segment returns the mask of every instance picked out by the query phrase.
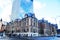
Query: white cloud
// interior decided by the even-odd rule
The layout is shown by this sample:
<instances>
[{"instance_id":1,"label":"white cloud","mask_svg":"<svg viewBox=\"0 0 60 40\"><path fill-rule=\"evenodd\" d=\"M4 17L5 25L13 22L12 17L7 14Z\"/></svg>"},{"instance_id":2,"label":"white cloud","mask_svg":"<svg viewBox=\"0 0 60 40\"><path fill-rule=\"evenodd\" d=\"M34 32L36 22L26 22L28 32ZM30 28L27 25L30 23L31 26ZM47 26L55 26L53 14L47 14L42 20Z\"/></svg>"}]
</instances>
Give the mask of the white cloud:
<instances>
[{"instance_id":1,"label":"white cloud","mask_svg":"<svg viewBox=\"0 0 60 40\"><path fill-rule=\"evenodd\" d=\"M41 8L42 8L42 4L38 1L34 1L33 4L34 9L37 10Z\"/></svg>"},{"instance_id":2,"label":"white cloud","mask_svg":"<svg viewBox=\"0 0 60 40\"><path fill-rule=\"evenodd\" d=\"M41 17L43 18L45 16L39 16L42 14L40 14L40 10L45 7L46 7L46 3L41 3L40 0L34 0L33 5L33 9L35 14L38 19L41 19Z\"/></svg>"},{"instance_id":3,"label":"white cloud","mask_svg":"<svg viewBox=\"0 0 60 40\"><path fill-rule=\"evenodd\" d=\"M1 11L0 16L3 20L4 21L8 21L6 22L10 21L11 10L12 4L12 0L0 0L0 6L2 9L2 13Z\"/></svg>"},{"instance_id":4,"label":"white cloud","mask_svg":"<svg viewBox=\"0 0 60 40\"><path fill-rule=\"evenodd\" d=\"M56 24L56 22L55 18L51 17L47 17L47 15L44 19L49 21L47 22L52 22L50 23Z\"/></svg>"},{"instance_id":5,"label":"white cloud","mask_svg":"<svg viewBox=\"0 0 60 40\"><path fill-rule=\"evenodd\" d=\"M40 1L34 0L33 5L33 6L35 10L42 9L40 8L46 7L46 3L41 3Z\"/></svg>"}]
</instances>

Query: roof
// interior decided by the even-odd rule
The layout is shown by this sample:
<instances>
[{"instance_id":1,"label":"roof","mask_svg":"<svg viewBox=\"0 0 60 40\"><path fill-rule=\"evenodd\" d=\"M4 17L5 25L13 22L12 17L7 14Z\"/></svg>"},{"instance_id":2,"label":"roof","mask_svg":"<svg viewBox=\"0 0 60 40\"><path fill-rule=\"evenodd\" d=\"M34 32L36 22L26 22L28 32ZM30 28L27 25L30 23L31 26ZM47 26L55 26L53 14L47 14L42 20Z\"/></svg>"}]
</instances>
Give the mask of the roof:
<instances>
[{"instance_id":1,"label":"roof","mask_svg":"<svg viewBox=\"0 0 60 40\"><path fill-rule=\"evenodd\" d=\"M42 23L48 23L48 21L46 19L45 21L43 17L42 19L37 22Z\"/></svg>"},{"instance_id":2,"label":"roof","mask_svg":"<svg viewBox=\"0 0 60 40\"><path fill-rule=\"evenodd\" d=\"M25 14L30 17L34 16L34 14L32 13L27 13L29 14Z\"/></svg>"}]
</instances>

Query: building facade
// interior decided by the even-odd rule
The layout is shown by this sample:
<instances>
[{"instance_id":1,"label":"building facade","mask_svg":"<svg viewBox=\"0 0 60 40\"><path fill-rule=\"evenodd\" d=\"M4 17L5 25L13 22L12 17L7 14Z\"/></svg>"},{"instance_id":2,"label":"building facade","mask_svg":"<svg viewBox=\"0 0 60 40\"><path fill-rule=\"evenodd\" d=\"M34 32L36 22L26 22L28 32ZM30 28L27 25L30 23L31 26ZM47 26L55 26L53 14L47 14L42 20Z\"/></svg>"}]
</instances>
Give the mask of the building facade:
<instances>
[{"instance_id":1,"label":"building facade","mask_svg":"<svg viewBox=\"0 0 60 40\"><path fill-rule=\"evenodd\" d=\"M56 24L52 24L50 23L46 20L42 19L43 20L39 20L38 23L39 31L38 29L40 36L53 36L57 35L57 25Z\"/></svg>"},{"instance_id":2,"label":"building facade","mask_svg":"<svg viewBox=\"0 0 60 40\"><path fill-rule=\"evenodd\" d=\"M11 34L13 30L13 33L15 34L16 32L17 34L26 35L26 36L38 36L38 20L33 13L28 13L28 14L25 14L25 17L21 19L20 19L19 20L17 19L15 21L8 23L9 25L8 24L6 30L9 30ZM8 29L8 28L10 28ZM10 29L10 30L9 29Z\"/></svg>"},{"instance_id":3,"label":"building facade","mask_svg":"<svg viewBox=\"0 0 60 40\"><path fill-rule=\"evenodd\" d=\"M3 32L5 30L5 26L2 21L2 18L0 21L0 32Z\"/></svg>"},{"instance_id":4,"label":"building facade","mask_svg":"<svg viewBox=\"0 0 60 40\"><path fill-rule=\"evenodd\" d=\"M48 20L41 19L43 20L38 20L35 16L35 14L31 13L27 13L29 14L25 14L24 18L20 19L17 19L11 22L7 23L6 29L6 33L11 34L15 34L19 35L20 34L22 36L53 36L57 34L57 24L52 24L47 21Z\"/></svg>"},{"instance_id":5,"label":"building facade","mask_svg":"<svg viewBox=\"0 0 60 40\"><path fill-rule=\"evenodd\" d=\"M48 36L50 30L49 27L48 21L47 21L43 19L38 21L40 22L38 23L39 27L39 32L40 36L46 36L47 35Z\"/></svg>"},{"instance_id":6,"label":"building facade","mask_svg":"<svg viewBox=\"0 0 60 40\"><path fill-rule=\"evenodd\" d=\"M38 21L34 14L30 13L29 14L25 14L25 18L24 18L19 22L21 22L21 26L22 32L26 32L24 33L28 34L28 36L34 36L32 35L37 36L38 36Z\"/></svg>"}]
</instances>

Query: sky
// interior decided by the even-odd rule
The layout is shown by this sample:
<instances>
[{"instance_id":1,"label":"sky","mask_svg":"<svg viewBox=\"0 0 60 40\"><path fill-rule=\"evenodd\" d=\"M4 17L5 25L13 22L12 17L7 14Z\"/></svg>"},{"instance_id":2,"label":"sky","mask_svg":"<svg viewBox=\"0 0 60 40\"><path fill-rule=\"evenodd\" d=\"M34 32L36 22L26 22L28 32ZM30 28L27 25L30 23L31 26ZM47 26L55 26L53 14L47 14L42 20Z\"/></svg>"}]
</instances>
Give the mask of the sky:
<instances>
[{"instance_id":1,"label":"sky","mask_svg":"<svg viewBox=\"0 0 60 40\"><path fill-rule=\"evenodd\" d=\"M6 22L10 21L11 10L12 6L12 0L0 0L0 20L2 17L3 21L8 21Z\"/></svg>"},{"instance_id":2,"label":"sky","mask_svg":"<svg viewBox=\"0 0 60 40\"><path fill-rule=\"evenodd\" d=\"M18 1L15 2L15 4L13 4L13 3L15 0L0 0L0 20L2 17L3 21L6 21L9 22L11 20L11 18L14 19L11 17L12 13L16 13L17 11L14 8L16 8L18 10L19 9L19 11L18 14L14 14L14 16L15 18L18 18L18 17L21 18L25 13L28 13L28 12L34 12L36 16L38 19L41 19L44 18L45 20L48 20L49 22L57 24L56 23L58 24L58 27L60 29L60 21L59 21L60 20L60 0L34 0L33 2L31 0L26 0L24 1L24 0L20 1L20 3L18 3ZM17 8L15 6L18 6ZM12 9L14 12L12 12ZM15 15L17 16L17 17L15 17ZM17 4L15 5L15 4ZM19 7L21 7L19 8ZM18 4L18 5L17 5ZM15 12L16 11L16 12Z\"/></svg>"},{"instance_id":3,"label":"sky","mask_svg":"<svg viewBox=\"0 0 60 40\"><path fill-rule=\"evenodd\" d=\"M24 14L30 12L34 11L33 10L33 2L30 0L14 0L13 4L12 5L12 12L11 16L12 20L16 19L17 18L23 18ZM13 15L14 15L14 16L13 17Z\"/></svg>"},{"instance_id":4,"label":"sky","mask_svg":"<svg viewBox=\"0 0 60 40\"><path fill-rule=\"evenodd\" d=\"M60 16L60 0L34 0L34 11L37 15L38 17L38 15L42 17L53 17Z\"/></svg>"},{"instance_id":5,"label":"sky","mask_svg":"<svg viewBox=\"0 0 60 40\"><path fill-rule=\"evenodd\" d=\"M38 19L45 18L43 19L47 20L52 23L57 24L58 24L58 28L60 29L60 20L59 22L60 18L60 0L34 0L33 5L33 9L35 14Z\"/></svg>"}]
</instances>

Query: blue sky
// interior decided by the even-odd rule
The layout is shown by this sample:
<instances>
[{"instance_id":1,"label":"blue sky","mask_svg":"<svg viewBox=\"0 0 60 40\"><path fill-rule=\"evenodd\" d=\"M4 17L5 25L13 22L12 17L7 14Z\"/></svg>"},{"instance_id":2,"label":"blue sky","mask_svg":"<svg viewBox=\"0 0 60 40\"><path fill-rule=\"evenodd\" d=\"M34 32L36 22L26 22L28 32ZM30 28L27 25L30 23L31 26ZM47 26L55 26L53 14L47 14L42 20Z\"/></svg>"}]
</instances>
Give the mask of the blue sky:
<instances>
[{"instance_id":1,"label":"blue sky","mask_svg":"<svg viewBox=\"0 0 60 40\"><path fill-rule=\"evenodd\" d=\"M56 24L57 22L58 26L60 26L60 21L59 23L60 17L57 16L60 16L60 0L34 0L33 5L33 9L35 14L38 19L45 18L43 19L47 20L52 23ZM57 27L59 28L60 28L60 27Z\"/></svg>"},{"instance_id":2,"label":"blue sky","mask_svg":"<svg viewBox=\"0 0 60 40\"><path fill-rule=\"evenodd\" d=\"M18 2L16 2L18 5L15 5L16 6L15 8L18 10L18 12L16 10L13 10L14 12L18 14L13 14L15 18L21 18L24 14L28 12L34 12L36 16L38 19L41 19L44 18L45 20L48 20L49 22L51 22L51 23L58 23L59 26L60 26L60 21L59 21L60 20L60 17L57 16L60 16L60 0L35 0L33 2L29 0L26 0L24 1L24 0L21 0L19 3ZM11 15L12 15L12 6L14 5L12 4L15 0L0 0L0 18L2 18L3 19L3 21L6 21L9 22L11 20ZM28 6L28 5L30 5ZM26 8L26 7L28 7ZM15 15L17 15L15 16ZM18 6L18 7L17 7ZM17 7L17 8L16 7ZM19 10L18 9L19 9ZM55 20L56 19L56 20ZM60 28L60 27L59 28Z\"/></svg>"},{"instance_id":3,"label":"blue sky","mask_svg":"<svg viewBox=\"0 0 60 40\"><path fill-rule=\"evenodd\" d=\"M44 16L45 17L48 16L48 17L56 17L56 16L60 16L60 1L59 0L38 0L38 1L35 1L36 4L35 5L34 11L35 9L38 9L36 11L39 11L39 13L38 14L42 14L40 15L41 17ZM39 5L41 6L39 7ZM36 6L36 5L38 5ZM38 6L38 7L37 6Z\"/></svg>"},{"instance_id":4,"label":"blue sky","mask_svg":"<svg viewBox=\"0 0 60 40\"><path fill-rule=\"evenodd\" d=\"M14 0L12 6L12 16L11 14L12 21L14 19L23 17L25 13L32 12L33 8L33 2L30 0ZM14 16L13 17L13 15L14 15Z\"/></svg>"}]
</instances>

